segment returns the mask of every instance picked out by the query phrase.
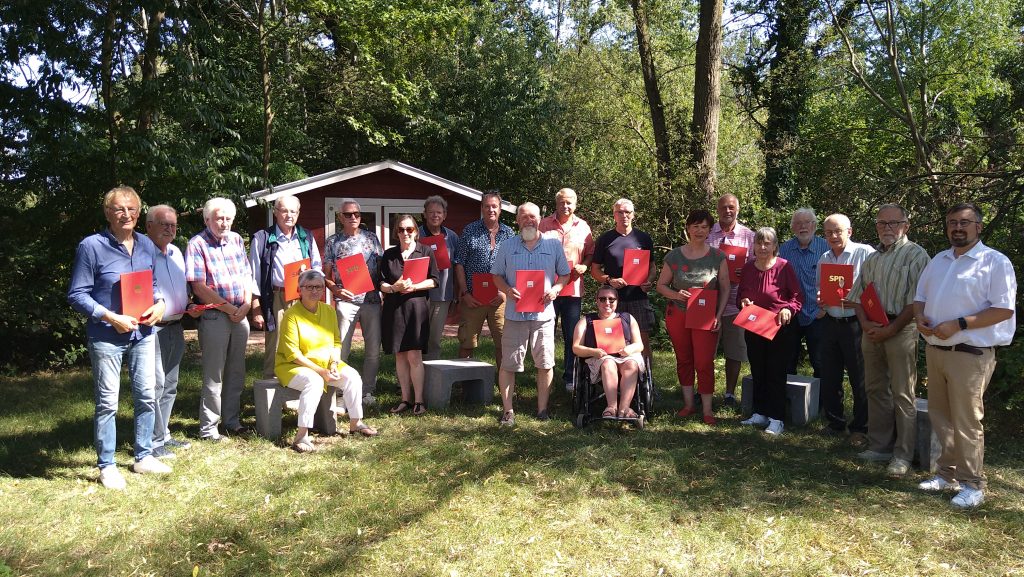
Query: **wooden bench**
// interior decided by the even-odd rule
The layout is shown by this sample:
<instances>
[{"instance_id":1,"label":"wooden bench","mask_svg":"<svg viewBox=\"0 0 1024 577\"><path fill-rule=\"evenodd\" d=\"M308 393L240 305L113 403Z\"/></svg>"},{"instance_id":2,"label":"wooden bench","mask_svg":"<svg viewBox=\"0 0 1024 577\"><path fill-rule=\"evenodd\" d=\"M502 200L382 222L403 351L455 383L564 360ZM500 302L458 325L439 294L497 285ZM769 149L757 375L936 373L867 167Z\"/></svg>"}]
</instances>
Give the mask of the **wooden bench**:
<instances>
[{"instance_id":1,"label":"wooden bench","mask_svg":"<svg viewBox=\"0 0 1024 577\"><path fill-rule=\"evenodd\" d=\"M932 430L928 407L928 399L918 398L915 400L916 412L916 438L915 455L919 470L930 472L935 472L937 468L936 463L941 451L941 446L937 437Z\"/></svg>"},{"instance_id":2,"label":"wooden bench","mask_svg":"<svg viewBox=\"0 0 1024 577\"><path fill-rule=\"evenodd\" d=\"M820 379L799 375L787 375L787 383L786 390L789 413L789 422L794 425L803 426L818 418L819 410ZM743 416L748 418L753 412L753 401L752 378L749 374L742 378L740 403Z\"/></svg>"},{"instance_id":3,"label":"wooden bench","mask_svg":"<svg viewBox=\"0 0 1024 577\"><path fill-rule=\"evenodd\" d=\"M477 404L488 404L493 401L495 380L495 367L488 363L473 359L453 359L449 360L423 361L425 375L424 382L424 402L429 409L438 409L447 407L450 403L453 383L461 383L464 403Z\"/></svg>"},{"instance_id":4,"label":"wooden bench","mask_svg":"<svg viewBox=\"0 0 1024 577\"><path fill-rule=\"evenodd\" d=\"M281 436L281 427L283 407L287 401L297 401L301 392L297 390L281 386L278 378L255 380L254 389L257 433L264 438L275 441ZM314 427L325 435L334 435L337 431L337 424L334 408L334 402L337 391L336 387L328 387L327 392L323 393L314 418Z\"/></svg>"}]
</instances>

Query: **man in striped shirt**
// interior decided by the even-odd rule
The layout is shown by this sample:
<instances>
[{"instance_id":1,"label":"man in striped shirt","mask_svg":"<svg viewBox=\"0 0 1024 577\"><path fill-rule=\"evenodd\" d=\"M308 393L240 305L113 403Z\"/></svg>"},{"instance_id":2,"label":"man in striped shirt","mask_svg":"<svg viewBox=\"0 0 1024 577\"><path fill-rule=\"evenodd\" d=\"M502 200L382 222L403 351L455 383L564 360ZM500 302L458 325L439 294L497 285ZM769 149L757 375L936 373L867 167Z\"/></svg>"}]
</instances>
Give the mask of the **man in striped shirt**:
<instances>
[{"instance_id":1,"label":"man in striped shirt","mask_svg":"<svg viewBox=\"0 0 1024 577\"><path fill-rule=\"evenodd\" d=\"M861 344L863 355L868 414L868 448L858 455L864 459L874 461L889 460L888 473L893 476L901 476L907 473L914 454L916 435L915 387L917 378L918 331L914 322L913 302L919 278L930 259L925 249L908 240L909 218L904 208L896 204L885 204L878 210L875 224L880 241L876 251L865 260L859 280L855 282L848 299L858 303L856 310L863 330ZM872 282L889 321L888 326L869 321L859 303L864 290Z\"/></svg>"}]
</instances>

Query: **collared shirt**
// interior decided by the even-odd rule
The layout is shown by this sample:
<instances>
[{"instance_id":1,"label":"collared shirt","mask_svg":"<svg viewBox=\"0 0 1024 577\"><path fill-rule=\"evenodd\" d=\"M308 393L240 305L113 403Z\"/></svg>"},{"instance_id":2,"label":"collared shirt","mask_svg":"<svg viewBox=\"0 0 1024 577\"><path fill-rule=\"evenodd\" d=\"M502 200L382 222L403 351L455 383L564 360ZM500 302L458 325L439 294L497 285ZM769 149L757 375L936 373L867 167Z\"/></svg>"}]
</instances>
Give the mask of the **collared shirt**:
<instances>
[{"instance_id":1,"label":"collared shirt","mask_svg":"<svg viewBox=\"0 0 1024 577\"><path fill-rule=\"evenodd\" d=\"M853 264L853 278L850 290L858 284L863 264L868 257L875 252L874 248L868 245L849 241L841 254L836 256L831 247L820 257L819 264L825 263L836 264ZM826 307L826 313L832 317L841 318L855 316L856 312L854 307ZM816 296L820 288L820 274L815 291Z\"/></svg>"},{"instance_id":2,"label":"collared shirt","mask_svg":"<svg viewBox=\"0 0 1024 577\"><path fill-rule=\"evenodd\" d=\"M120 314L122 307L120 284L120 274L154 269L155 256L159 251L149 238L133 231L134 245L130 255L124 244L118 241L108 229L87 237L80 242L76 252L68 294L68 300L73 309L89 318L86 328L88 338L115 343L125 343L144 338L152 332L152 327L140 324L137 329L121 334L111 325L102 319L109 311ZM160 300L162 295L154 277L154 300Z\"/></svg>"},{"instance_id":3,"label":"collared shirt","mask_svg":"<svg viewBox=\"0 0 1024 577\"><path fill-rule=\"evenodd\" d=\"M185 273L185 262L182 252L173 244L168 244L166 254L157 248L155 259L154 280L164 298L166 308L163 317L163 321L173 321L181 318L188 305L188 284Z\"/></svg>"},{"instance_id":4,"label":"collared shirt","mask_svg":"<svg viewBox=\"0 0 1024 577\"><path fill-rule=\"evenodd\" d=\"M559 241L563 248L564 253L571 266L579 264L594 252L594 242L591 229L587 222L573 214L569 221L563 226L554 214L541 220L538 227L543 236ZM567 296L582 297L582 277L578 277L569 284L572 288L572 294Z\"/></svg>"},{"instance_id":5,"label":"collared shirt","mask_svg":"<svg viewBox=\"0 0 1024 577\"><path fill-rule=\"evenodd\" d=\"M271 282L275 288L284 288L284 266L303 259L298 233L298 227L293 227L291 235L285 235L276 223L273 230L278 244L271 270ZM258 277L261 269L261 248L257 242L252 242L250 249L250 265L255 278L253 296L261 296ZM313 234L307 230L307 237L310 244L309 256L312 269L322 270L321 257Z\"/></svg>"},{"instance_id":6,"label":"collared shirt","mask_svg":"<svg viewBox=\"0 0 1024 577\"><path fill-rule=\"evenodd\" d=\"M976 245L957 259L950 248L936 255L925 268L918 283L914 300L925 303L924 313L933 327L950 320L979 313L993 307L1011 310L1015 313L1008 319L987 327L964 329L944 340L933 335L924 337L928 343L944 346L966 343L978 347L1009 345L1012 341L1016 325L1015 305L1017 284L1012 264L1006 256L978 241Z\"/></svg>"},{"instance_id":7,"label":"collared shirt","mask_svg":"<svg viewBox=\"0 0 1024 577\"><path fill-rule=\"evenodd\" d=\"M752 230L738 222L735 223L732 231L728 232L723 231L719 222L715 222L705 242L718 249L723 244L747 248L747 263L754 260L753 249L755 234ZM733 281L730 288L730 295L723 316L735 316L739 311L736 302L737 293L739 284L733 279L729 279Z\"/></svg>"},{"instance_id":8,"label":"collared shirt","mask_svg":"<svg viewBox=\"0 0 1024 577\"><path fill-rule=\"evenodd\" d=\"M930 259L925 249L903 236L889 247L879 245L876 252L869 256L863 264L859 281L855 283L846 300L859 303L864 290L869 283L873 283L887 314L894 316L900 314L907 305L912 305L919 278Z\"/></svg>"},{"instance_id":9,"label":"collared shirt","mask_svg":"<svg viewBox=\"0 0 1024 577\"><path fill-rule=\"evenodd\" d=\"M350 236L340 231L329 237L325 242L325 259L332 264L333 276L332 280L343 287L335 264L337 260L358 254L362 255L366 262L369 274L377 289L356 296L350 301L354 304L381 304L381 298L379 292L379 266L383 250L379 240L375 234L365 229L359 228L355 234Z\"/></svg>"},{"instance_id":10,"label":"collared shirt","mask_svg":"<svg viewBox=\"0 0 1024 577\"><path fill-rule=\"evenodd\" d=\"M823 253L831 249L828 242L820 236L813 236L807 248L801 247L798 239L794 237L780 246L779 255L788 261L796 273L801 286L803 297L803 306L797 318L800 326L807 326L815 320L818 310L816 295L818 283L818 262Z\"/></svg>"},{"instance_id":11,"label":"collared shirt","mask_svg":"<svg viewBox=\"0 0 1024 577\"><path fill-rule=\"evenodd\" d=\"M651 251L650 266L654 267L653 241L648 234L633 227L628 234L621 234L614 228L600 235L595 244L593 263L601 266L603 272L612 278L622 278L625 258L625 251L629 249L641 249ZM647 293L639 286L627 286L618 290L619 301L640 301L648 299Z\"/></svg>"},{"instance_id":12,"label":"collared shirt","mask_svg":"<svg viewBox=\"0 0 1024 577\"><path fill-rule=\"evenodd\" d=\"M544 292L548 292L559 276L568 275L570 270L568 263L558 241L550 238L540 238L532 250L527 248L521 237L517 235L505 241L499 246L490 272L503 278L508 285L516 287L516 272L520 270L543 270L545 274ZM505 313L506 319L515 321L534 320L542 321L553 319L555 315L553 304L549 302L541 313L520 313L516 311L516 302L510 298L506 300Z\"/></svg>"},{"instance_id":13,"label":"collared shirt","mask_svg":"<svg viewBox=\"0 0 1024 577\"><path fill-rule=\"evenodd\" d=\"M188 241L186 255L186 279L190 282L201 282L216 292L229 303L236 306L242 306L246 301L246 290L252 291L253 277L241 235L229 230L218 242L208 227Z\"/></svg>"},{"instance_id":14,"label":"collared shirt","mask_svg":"<svg viewBox=\"0 0 1024 577\"><path fill-rule=\"evenodd\" d=\"M445 239L445 243L451 264L448 269L439 269L438 286L429 290L429 300L435 302L448 302L454 299L454 269L455 263L454 256L458 245L459 237L454 231L446 227L442 226L441 231ZM423 238L432 236L430 232L426 229L425 225L421 225L419 232L421 243Z\"/></svg>"},{"instance_id":15,"label":"collared shirt","mask_svg":"<svg viewBox=\"0 0 1024 577\"><path fill-rule=\"evenodd\" d=\"M466 225L459 239L456 252L455 261L465 269L466 290L472 291L473 283L473 276L477 273L489 273L494 262L498 247L506 240L515 236L515 232L508 226L499 222L499 229L496 235L494 248L492 250L489 233L481 218Z\"/></svg>"}]
</instances>

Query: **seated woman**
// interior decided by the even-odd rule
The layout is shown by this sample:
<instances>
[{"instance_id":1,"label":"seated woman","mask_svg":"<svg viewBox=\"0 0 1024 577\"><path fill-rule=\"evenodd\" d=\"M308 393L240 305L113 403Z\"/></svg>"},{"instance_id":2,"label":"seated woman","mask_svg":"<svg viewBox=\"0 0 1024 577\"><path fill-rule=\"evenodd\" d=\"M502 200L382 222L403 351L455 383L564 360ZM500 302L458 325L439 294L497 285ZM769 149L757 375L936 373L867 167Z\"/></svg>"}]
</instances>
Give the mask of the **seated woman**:
<instances>
[{"instance_id":1,"label":"seated woman","mask_svg":"<svg viewBox=\"0 0 1024 577\"><path fill-rule=\"evenodd\" d=\"M630 406L637 387L640 372L644 370L644 361L642 357L643 346L637 321L627 313L616 313L618 292L609 285L604 285L597 291L598 312L585 315L577 324L574 331L572 349L577 358L584 360L589 368L591 383L602 382L606 399L607 407L601 415L606 418L637 418L637 414ZM620 319L625 346L617 351L606 351L598 347L594 326L594 320Z\"/></svg>"},{"instance_id":2,"label":"seated woman","mask_svg":"<svg viewBox=\"0 0 1024 577\"><path fill-rule=\"evenodd\" d=\"M300 391L298 414L298 428L292 447L300 453L315 451L307 433L313 425L315 412L327 384L341 389L348 412L350 432L370 437L377 435L377 431L362 421L362 380L357 370L340 361L340 337L336 314L333 307L324 302L325 281L322 272L315 270L308 270L299 275L300 302L290 308L284 313L279 331L279 342L276 354L275 373L281 383L290 388Z\"/></svg>"}]
</instances>

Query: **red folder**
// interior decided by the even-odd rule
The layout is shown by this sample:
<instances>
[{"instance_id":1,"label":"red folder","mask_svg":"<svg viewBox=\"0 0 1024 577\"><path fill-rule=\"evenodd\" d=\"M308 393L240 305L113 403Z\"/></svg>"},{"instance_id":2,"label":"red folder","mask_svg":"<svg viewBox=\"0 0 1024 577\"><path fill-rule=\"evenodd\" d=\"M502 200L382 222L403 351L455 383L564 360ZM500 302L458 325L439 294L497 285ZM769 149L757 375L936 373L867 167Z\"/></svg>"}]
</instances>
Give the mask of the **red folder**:
<instances>
[{"instance_id":1,"label":"red folder","mask_svg":"<svg viewBox=\"0 0 1024 577\"><path fill-rule=\"evenodd\" d=\"M153 281L153 272L149 269L139 271L120 274L122 309L122 314L133 317L138 320L142 320L142 314L154 304Z\"/></svg>"},{"instance_id":2,"label":"red folder","mask_svg":"<svg viewBox=\"0 0 1024 577\"><path fill-rule=\"evenodd\" d=\"M355 295L362 294L376 289L375 288L367 267L366 262L362 254L354 254L350 256L336 261L336 267L341 286Z\"/></svg>"},{"instance_id":3,"label":"red folder","mask_svg":"<svg viewBox=\"0 0 1024 577\"><path fill-rule=\"evenodd\" d=\"M445 270L450 268L451 264L450 257L444 235L436 235L423 238L419 240L420 243L431 247L434 252L435 260L439 270Z\"/></svg>"},{"instance_id":4,"label":"red folder","mask_svg":"<svg viewBox=\"0 0 1024 577\"><path fill-rule=\"evenodd\" d=\"M471 293L476 300L485 305L489 303L498 296L498 292L497 287L494 282L493 275L489 273L475 273L472 278L472 288Z\"/></svg>"},{"instance_id":5,"label":"red folder","mask_svg":"<svg viewBox=\"0 0 1024 577\"><path fill-rule=\"evenodd\" d=\"M411 280L413 284L417 284L426 280L429 266L429 257L408 258L404 262L402 278Z\"/></svg>"},{"instance_id":6,"label":"red folder","mask_svg":"<svg viewBox=\"0 0 1024 577\"><path fill-rule=\"evenodd\" d=\"M617 317L608 319L594 319L593 324L595 337L597 348L601 349L608 354L613 355L617 354L624 349L626 345L624 337L621 319Z\"/></svg>"},{"instance_id":7,"label":"red folder","mask_svg":"<svg viewBox=\"0 0 1024 577\"><path fill-rule=\"evenodd\" d=\"M579 278L576 273L574 268L575 264L573 261L569 261L570 272L569 279L561 291L558 296L573 296L573 288L575 281Z\"/></svg>"},{"instance_id":8,"label":"red folder","mask_svg":"<svg viewBox=\"0 0 1024 577\"><path fill-rule=\"evenodd\" d=\"M516 281L515 288L520 292L520 299L515 305L516 312L523 313L532 313L541 312L545 309L545 305L543 301L545 290L545 274L543 270L520 270L516 272Z\"/></svg>"},{"instance_id":9,"label":"red folder","mask_svg":"<svg viewBox=\"0 0 1024 577\"><path fill-rule=\"evenodd\" d=\"M628 286L639 286L647 282L649 274L650 264L650 251L643 249L626 249L624 254L623 273L623 278Z\"/></svg>"},{"instance_id":10,"label":"red folder","mask_svg":"<svg viewBox=\"0 0 1024 577\"><path fill-rule=\"evenodd\" d=\"M742 269L746 262L747 258L747 248L742 246L728 245L723 242L718 248L725 254L728 268L730 275L730 281L735 284L740 279Z\"/></svg>"},{"instance_id":11,"label":"red folder","mask_svg":"<svg viewBox=\"0 0 1024 577\"><path fill-rule=\"evenodd\" d=\"M881 303L881 301L873 282L867 285L862 294L861 299L861 305L868 320L875 322L882 326L886 326L890 323L888 317Z\"/></svg>"},{"instance_id":12,"label":"red folder","mask_svg":"<svg viewBox=\"0 0 1024 577\"><path fill-rule=\"evenodd\" d=\"M759 335L769 340L773 340L780 329L780 325L776 323L776 314L756 305L749 305L741 310L736 317L734 321L735 325Z\"/></svg>"},{"instance_id":13,"label":"red folder","mask_svg":"<svg viewBox=\"0 0 1024 577\"><path fill-rule=\"evenodd\" d=\"M311 259L308 258L284 265L284 299L286 302L298 299L300 295L298 284L298 278L300 274L311 267Z\"/></svg>"},{"instance_id":14,"label":"red folder","mask_svg":"<svg viewBox=\"0 0 1024 577\"><path fill-rule=\"evenodd\" d=\"M837 307L843 306L842 301L850 291L853 285L854 269L853 264L843 264L821 263L819 267L819 276L820 282L819 287L821 300L826 306Z\"/></svg>"},{"instance_id":15,"label":"red folder","mask_svg":"<svg viewBox=\"0 0 1024 577\"><path fill-rule=\"evenodd\" d=\"M717 311L718 289L692 288L688 291L692 294L687 302L686 311L685 328L691 329L708 330L713 329Z\"/></svg>"}]
</instances>

